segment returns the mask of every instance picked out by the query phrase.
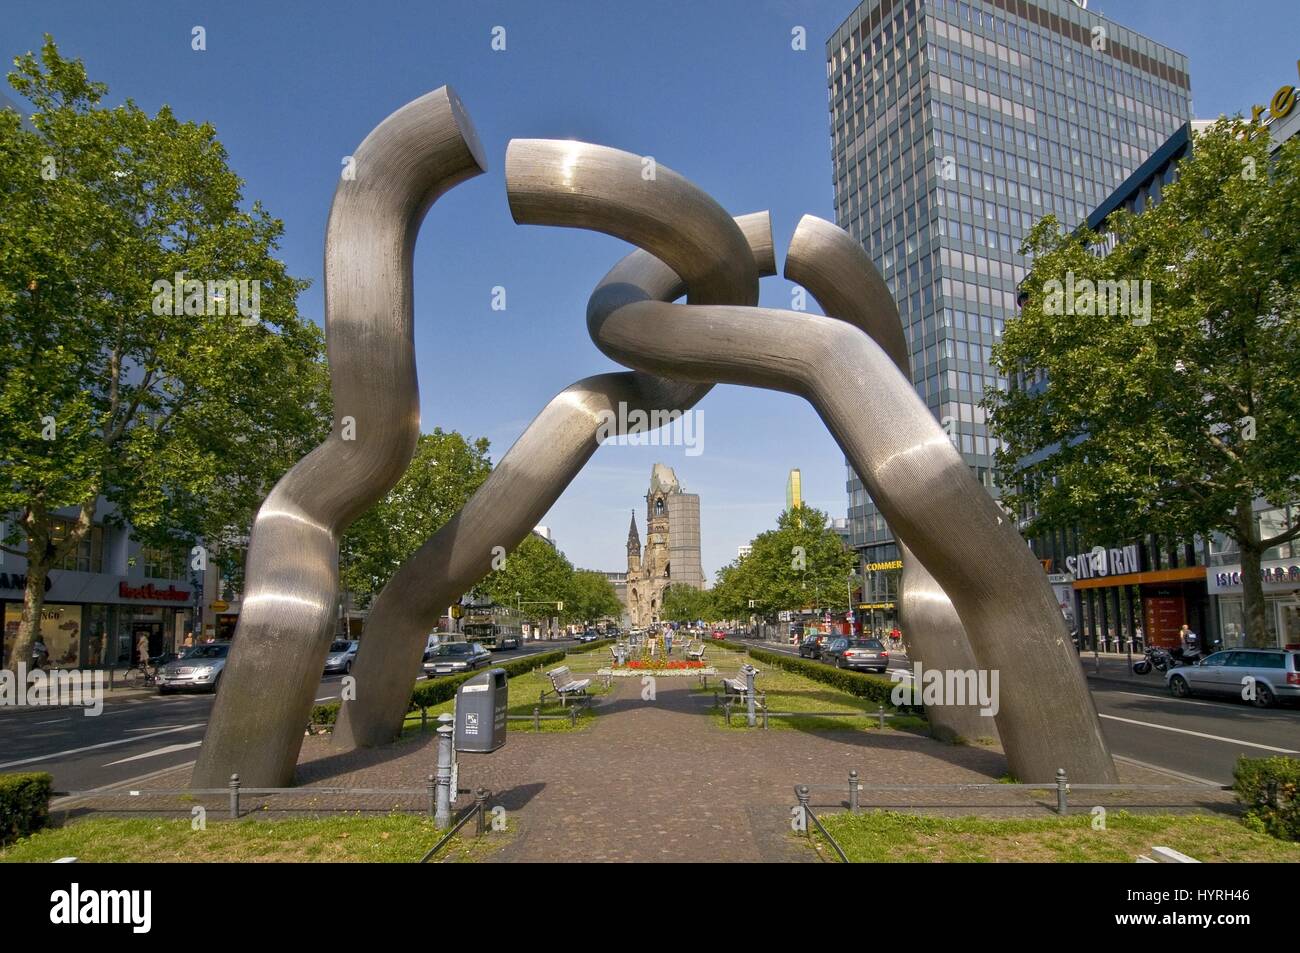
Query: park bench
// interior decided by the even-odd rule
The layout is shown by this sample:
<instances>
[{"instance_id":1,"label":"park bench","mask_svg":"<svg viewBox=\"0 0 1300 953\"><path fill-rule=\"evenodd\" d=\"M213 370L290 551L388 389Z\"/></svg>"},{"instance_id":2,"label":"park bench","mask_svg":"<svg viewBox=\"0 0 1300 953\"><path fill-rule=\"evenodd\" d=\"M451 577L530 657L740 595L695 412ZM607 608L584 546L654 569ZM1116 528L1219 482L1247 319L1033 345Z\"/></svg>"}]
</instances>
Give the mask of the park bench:
<instances>
[{"instance_id":1,"label":"park bench","mask_svg":"<svg viewBox=\"0 0 1300 953\"><path fill-rule=\"evenodd\" d=\"M546 673L552 685L552 692L560 697L562 708L569 697L586 697L590 678L574 679L568 666L563 666ZM548 692L542 690L540 699L543 703Z\"/></svg>"},{"instance_id":2,"label":"park bench","mask_svg":"<svg viewBox=\"0 0 1300 953\"><path fill-rule=\"evenodd\" d=\"M735 695L744 698L748 691L748 685L746 677L745 665L742 665L735 678L725 678L721 679L725 694L729 696ZM756 669L754 672L755 678L759 673Z\"/></svg>"},{"instance_id":3,"label":"park bench","mask_svg":"<svg viewBox=\"0 0 1300 953\"><path fill-rule=\"evenodd\" d=\"M694 661L702 661L705 653L705 646L703 642L699 642L693 647L688 646L685 653L687 659Z\"/></svg>"}]
</instances>

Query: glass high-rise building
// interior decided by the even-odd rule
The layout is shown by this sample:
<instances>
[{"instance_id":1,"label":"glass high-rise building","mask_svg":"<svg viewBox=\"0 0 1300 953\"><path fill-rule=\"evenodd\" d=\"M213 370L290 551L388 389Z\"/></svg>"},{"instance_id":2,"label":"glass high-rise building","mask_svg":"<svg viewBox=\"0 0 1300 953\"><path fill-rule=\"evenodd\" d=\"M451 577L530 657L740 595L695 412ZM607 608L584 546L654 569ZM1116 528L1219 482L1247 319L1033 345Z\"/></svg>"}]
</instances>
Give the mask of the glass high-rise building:
<instances>
[{"instance_id":1,"label":"glass high-rise building","mask_svg":"<svg viewBox=\"0 0 1300 953\"><path fill-rule=\"evenodd\" d=\"M1192 114L1187 57L1067 0L865 0L826 42L836 221L861 243L885 278L899 305L909 344L914 385L984 485L995 495L992 440L979 402L987 389L1006 386L991 366L990 349L1015 311L1016 286L1028 267L1016 250L1032 224L1050 212L1070 228L1078 224ZM851 540L867 567L893 568L898 553L890 530L851 468L847 483ZM891 572L869 571L866 601L884 607L895 601Z\"/></svg>"}]
</instances>

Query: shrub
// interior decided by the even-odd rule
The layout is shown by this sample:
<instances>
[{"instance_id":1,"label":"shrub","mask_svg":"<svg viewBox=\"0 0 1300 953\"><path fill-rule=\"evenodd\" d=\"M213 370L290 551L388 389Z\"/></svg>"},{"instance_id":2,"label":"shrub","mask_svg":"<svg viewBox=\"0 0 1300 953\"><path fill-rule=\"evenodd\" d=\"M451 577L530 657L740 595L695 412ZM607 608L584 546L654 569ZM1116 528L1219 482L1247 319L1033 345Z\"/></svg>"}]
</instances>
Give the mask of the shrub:
<instances>
[{"instance_id":1,"label":"shrub","mask_svg":"<svg viewBox=\"0 0 1300 953\"><path fill-rule=\"evenodd\" d=\"M0 846L33 833L43 827L48 819L49 801L52 791L52 776L47 773L28 773L0 774Z\"/></svg>"},{"instance_id":2,"label":"shrub","mask_svg":"<svg viewBox=\"0 0 1300 953\"><path fill-rule=\"evenodd\" d=\"M893 705L892 697L896 684L884 676L864 674L847 670L837 669L824 664L794 656L771 652L751 647L749 651L750 657L765 664L774 666L826 684L855 696L884 705ZM920 712L920 706L898 706L902 708L910 708Z\"/></svg>"},{"instance_id":3,"label":"shrub","mask_svg":"<svg viewBox=\"0 0 1300 953\"><path fill-rule=\"evenodd\" d=\"M1248 827L1284 840L1300 841L1300 759L1280 756L1258 759L1240 757L1234 769L1234 791L1238 801L1247 808L1245 820Z\"/></svg>"},{"instance_id":4,"label":"shrub","mask_svg":"<svg viewBox=\"0 0 1300 953\"><path fill-rule=\"evenodd\" d=\"M612 638L608 638L578 645L569 649L567 654L580 654L590 652L600 648L614 644L616 640Z\"/></svg>"}]
</instances>

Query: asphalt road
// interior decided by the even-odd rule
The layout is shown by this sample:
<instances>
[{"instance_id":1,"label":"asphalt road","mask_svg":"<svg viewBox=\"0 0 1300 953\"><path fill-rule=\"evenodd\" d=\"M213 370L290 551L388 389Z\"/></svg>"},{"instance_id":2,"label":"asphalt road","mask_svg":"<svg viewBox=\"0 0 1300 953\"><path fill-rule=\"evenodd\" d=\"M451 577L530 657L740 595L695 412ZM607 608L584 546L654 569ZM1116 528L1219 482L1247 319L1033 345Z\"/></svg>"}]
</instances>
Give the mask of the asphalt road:
<instances>
[{"instance_id":1,"label":"asphalt road","mask_svg":"<svg viewBox=\"0 0 1300 953\"><path fill-rule=\"evenodd\" d=\"M1259 709L1245 703L1208 697L1178 699L1169 694L1160 676L1128 677L1124 662L1108 663L1101 678L1094 675L1092 658L1085 654L1081 659L1102 723L1103 732L1113 755L1194 780L1230 785L1234 765L1240 756L1257 758L1275 755L1300 756L1300 706ZM758 641L755 646L797 656L797 648ZM891 657L891 669L911 667L905 656Z\"/></svg>"},{"instance_id":2,"label":"asphalt road","mask_svg":"<svg viewBox=\"0 0 1300 953\"><path fill-rule=\"evenodd\" d=\"M67 708L0 708L0 772L45 771L53 774L55 791L83 791L143 778L194 761L215 699L209 694L179 694L160 696L156 694L107 700L99 716L88 716L83 710ZM499 653L498 657L507 660L560 648L572 642L527 643L519 650ZM315 696L318 703L339 699L341 675L323 677Z\"/></svg>"}]
</instances>

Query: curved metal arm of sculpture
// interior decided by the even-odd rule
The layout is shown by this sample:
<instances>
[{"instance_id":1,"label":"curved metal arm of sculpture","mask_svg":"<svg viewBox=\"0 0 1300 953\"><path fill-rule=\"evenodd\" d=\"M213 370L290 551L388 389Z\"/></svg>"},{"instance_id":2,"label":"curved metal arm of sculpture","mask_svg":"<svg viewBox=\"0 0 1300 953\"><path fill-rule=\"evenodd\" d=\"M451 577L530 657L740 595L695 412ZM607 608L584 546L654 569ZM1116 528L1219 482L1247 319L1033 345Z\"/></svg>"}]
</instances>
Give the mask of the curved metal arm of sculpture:
<instances>
[{"instance_id":1,"label":"curved metal arm of sculpture","mask_svg":"<svg viewBox=\"0 0 1300 953\"><path fill-rule=\"evenodd\" d=\"M343 702L332 740L342 747L382 745L400 732L427 635L445 608L490 572L494 547L513 551L583 468L597 448L600 429L626 422L633 411L690 410L711 386L671 381L633 371L589 377L572 385L550 400L459 513L430 537L394 575L373 603L353 672L360 689L355 699ZM644 250L634 251L612 269L650 298L669 302L683 296L693 282L720 272L720 255L739 253L732 242L680 264L684 278ZM709 294L754 301L758 275L775 275L776 267L768 212L760 212L735 218L755 273L740 267L728 287L716 282ZM721 209L698 201L698 209L682 217L682 228L703 232Z\"/></svg>"},{"instance_id":2,"label":"curved metal arm of sculpture","mask_svg":"<svg viewBox=\"0 0 1300 953\"><path fill-rule=\"evenodd\" d=\"M769 309L679 305L635 300L610 311L598 290L588 305L600 350L624 365L685 380L746 384L798 394L810 400L899 537L912 541L915 553L950 596L967 631L976 660L1007 689L997 693L996 722L1012 772L1021 779L1050 780L1058 767L1087 782L1110 782L1116 778L1097 715L1055 601L1039 566L996 502L981 487L910 384L879 345L856 328L834 319Z\"/></svg>"},{"instance_id":3,"label":"curved metal arm of sculpture","mask_svg":"<svg viewBox=\"0 0 1300 953\"><path fill-rule=\"evenodd\" d=\"M841 228L821 218L806 214L797 225L786 256L784 276L810 292L828 317L843 320L867 333L886 353L907 379L911 378L909 353L898 309L884 281L859 243ZM943 671L967 671L979 668L956 610L936 581L914 555L904 539L896 537L903 566L899 589L899 604L909 659L928 669ZM933 735L946 739L997 740L994 719L980 715L980 705L972 699L970 704L935 706L926 709Z\"/></svg>"},{"instance_id":4,"label":"curved metal arm of sculpture","mask_svg":"<svg viewBox=\"0 0 1300 953\"><path fill-rule=\"evenodd\" d=\"M225 784L233 772L254 786L282 786L290 782L331 636L338 588L338 538L347 525L395 484L409 463L418 436L419 409L413 341L412 252L420 222L438 195L487 169L476 135L454 91L445 86L405 105L381 122L354 151L356 177L339 182L331 208L325 247L326 331L335 417L332 434L282 478L263 503L253 524L246 566L247 587L235 639L192 780L202 788Z\"/></svg>"}]
</instances>

